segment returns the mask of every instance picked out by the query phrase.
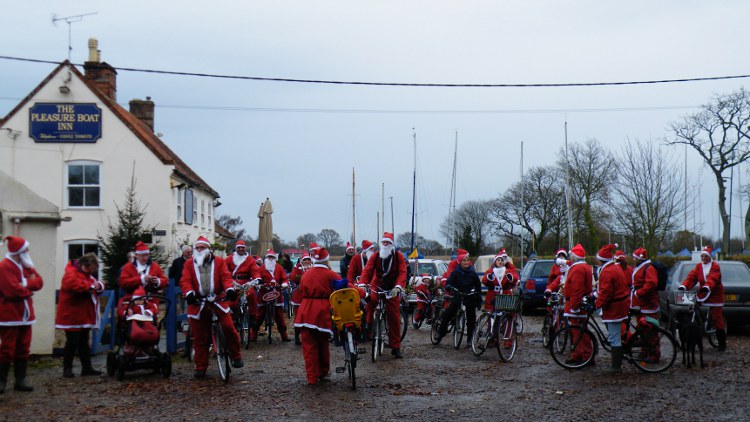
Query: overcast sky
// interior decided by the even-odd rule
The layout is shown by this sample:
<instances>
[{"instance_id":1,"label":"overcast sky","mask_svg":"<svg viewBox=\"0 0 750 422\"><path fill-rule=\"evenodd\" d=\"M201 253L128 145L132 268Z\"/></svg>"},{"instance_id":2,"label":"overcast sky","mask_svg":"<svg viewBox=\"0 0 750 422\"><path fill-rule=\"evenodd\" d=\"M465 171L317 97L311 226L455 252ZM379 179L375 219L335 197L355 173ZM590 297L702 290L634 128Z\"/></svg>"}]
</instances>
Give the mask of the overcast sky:
<instances>
[{"instance_id":1,"label":"overcast sky","mask_svg":"<svg viewBox=\"0 0 750 422\"><path fill-rule=\"evenodd\" d=\"M217 79L119 71L117 100L126 107L129 99L151 97L156 103L155 125L163 140L222 195L218 214L241 215L251 236L257 237L257 210L267 196L274 205L274 231L289 242L301 234L332 227L344 237L351 236L351 172L357 172L357 239L376 237L376 212L380 210L381 182L385 185L387 229L391 227L389 196L393 198L396 233L410 231L413 127L417 138L418 181L417 232L445 243L438 229L448 212L455 136L458 132L457 202L496 197L520 178L520 141L524 141L525 167L553 164L564 141L564 123L567 118L569 143L595 138L614 151L630 139L661 141L670 134L667 126L718 94L729 93L748 83L748 79L615 87L524 88L447 88L351 86ZM98 37L102 60L114 66L244 76L374 82L474 84L554 83L652 80L750 74L750 56L747 52L749 1L516 2L492 1L274 1L135 1L17 2L0 13L1 55L59 61L68 57L68 24L51 25L52 13L62 17L97 12L72 25L72 62L81 63L87 59L87 38ZM53 69L54 65L0 60L0 115L4 116ZM705 234L718 235L715 186L695 153L689 153L690 184L703 174L702 217ZM739 202L735 203L733 235L740 236ZM673 147L674 157L683 157L684 149Z\"/></svg>"}]
</instances>

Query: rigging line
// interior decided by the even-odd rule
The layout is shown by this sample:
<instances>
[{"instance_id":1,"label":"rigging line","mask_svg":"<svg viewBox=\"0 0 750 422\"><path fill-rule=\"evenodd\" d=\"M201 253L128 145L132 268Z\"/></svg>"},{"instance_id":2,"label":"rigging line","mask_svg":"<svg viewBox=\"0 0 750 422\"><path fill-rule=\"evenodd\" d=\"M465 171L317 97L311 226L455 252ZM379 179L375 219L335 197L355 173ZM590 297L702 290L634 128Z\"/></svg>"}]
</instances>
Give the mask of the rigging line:
<instances>
[{"instance_id":1,"label":"rigging line","mask_svg":"<svg viewBox=\"0 0 750 422\"><path fill-rule=\"evenodd\" d=\"M337 85L376 86L411 87L435 87L458 88L531 88L566 87L618 86L677 83L723 80L750 78L750 74L687 78L679 78L652 80L634 81L563 83L479 84L459 83L455 84L445 83L417 83L383 82L347 81L333 80L299 79L289 78L228 75L180 71L171 71L122 67L113 67L119 71L124 71L183 76L206 77L211 78L279 82ZM39 63L60 64L56 61L34 59L0 55L0 59ZM72 64L76 66L82 66L82 64Z\"/></svg>"}]
</instances>

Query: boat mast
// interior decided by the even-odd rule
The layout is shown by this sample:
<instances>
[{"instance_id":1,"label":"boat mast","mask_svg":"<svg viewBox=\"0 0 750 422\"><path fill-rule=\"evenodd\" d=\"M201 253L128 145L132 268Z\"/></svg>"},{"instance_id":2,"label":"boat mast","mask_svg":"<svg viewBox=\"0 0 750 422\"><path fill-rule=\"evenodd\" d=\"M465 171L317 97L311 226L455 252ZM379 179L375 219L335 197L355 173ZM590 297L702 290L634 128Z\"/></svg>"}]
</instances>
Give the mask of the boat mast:
<instances>
[{"instance_id":1,"label":"boat mast","mask_svg":"<svg viewBox=\"0 0 750 422\"><path fill-rule=\"evenodd\" d=\"M414 229L415 231L415 215L416 193L416 133L414 129L413 130L414 156L413 179L413 188L412 209L411 232L411 246L410 253L414 250L415 236Z\"/></svg>"},{"instance_id":2,"label":"boat mast","mask_svg":"<svg viewBox=\"0 0 750 422\"><path fill-rule=\"evenodd\" d=\"M570 185L570 166L568 156L568 142L567 125L567 121L565 121L565 159L566 167L565 165L566 176L565 195L567 214L568 238L568 250L572 249L573 245L571 210Z\"/></svg>"},{"instance_id":3,"label":"boat mast","mask_svg":"<svg viewBox=\"0 0 750 422\"><path fill-rule=\"evenodd\" d=\"M356 219L355 196L355 169L353 166L352 173L352 212L353 218L352 223L353 221L352 244L356 246L357 242L356 241Z\"/></svg>"},{"instance_id":4,"label":"boat mast","mask_svg":"<svg viewBox=\"0 0 750 422\"><path fill-rule=\"evenodd\" d=\"M449 214L448 218L450 230L448 241L448 246L454 250L456 249L455 240L455 231L454 224L455 212L456 190L457 155L457 137L458 135L456 130L455 134L454 147L454 159L452 175L452 180L449 203Z\"/></svg>"},{"instance_id":5,"label":"boat mast","mask_svg":"<svg viewBox=\"0 0 750 422\"><path fill-rule=\"evenodd\" d=\"M524 185L525 185L523 177L524 173L523 168L523 140L521 143L520 169L521 191L521 229L521 241L520 268L523 268L524 258L524 227L523 223L525 219L526 206L525 205L525 192Z\"/></svg>"}]
</instances>

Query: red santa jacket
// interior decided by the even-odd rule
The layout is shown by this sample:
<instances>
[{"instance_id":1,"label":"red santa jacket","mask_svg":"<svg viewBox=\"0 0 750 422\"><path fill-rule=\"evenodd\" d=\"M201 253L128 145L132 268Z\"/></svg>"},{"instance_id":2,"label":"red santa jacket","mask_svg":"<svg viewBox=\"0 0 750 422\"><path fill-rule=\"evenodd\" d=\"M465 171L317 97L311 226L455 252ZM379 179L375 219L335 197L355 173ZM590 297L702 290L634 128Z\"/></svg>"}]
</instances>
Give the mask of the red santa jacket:
<instances>
[{"instance_id":1,"label":"red santa jacket","mask_svg":"<svg viewBox=\"0 0 750 422\"><path fill-rule=\"evenodd\" d=\"M602 322L614 322L621 321L627 318L629 310L630 284L626 278L625 274L620 265L610 261L601 266L599 277L599 282L596 303L596 307L602 309Z\"/></svg>"},{"instance_id":2,"label":"red santa jacket","mask_svg":"<svg viewBox=\"0 0 750 422\"><path fill-rule=\"evenodd\" d=\"M43 286L43 281L40 275L33 269L22 267L9 258L0 261L0 326L11 326L30 325L35 322L35 317L32 296L34 291L40 290Z\"/></svg>"},{"instance_id":3,"label":"red santa jacket","mask_svg":"<svg viewBox=\"0 0 750 422\"><path fill-rule=\"evenodd\" d=\"M555 291L548 286L552 285L562 274L559 265L555 264L553 264L549 274L548 277L547 289L553 291Z\"/></svg>"},{"instance_id":4,"label":"red santa jacket","mask_svg":"<svg viewBox=\"0 0 750 422\"><path fill-rule=\"evenodd\" d=\"M252 256L248 254L244 255L244 261L240 261L240 255L232 252L225 260L226 265L234 280L239 284L243 285L253 280L260 278L260 270ZM235 262L235 257L239 263L240 262L238 266Z\"/></svg>"},{"instance_id":5,"label":"red santa jacket","mask_svg":"<svg viewBox=\"0 0 750 422\"><path fill-rule=\"evenodd\" d=\"M658 274L655 268L651 264L651 260L646 260L640 264L634 269L632 277L632 288L633 290L631 307L639 307L642 313L657 313L659 306L658 293L657 289L658 283Z\"/></svg>"},{"instance_id":6,"label":"red santa jacket","mask_svg":"<svg viewBox=\"0 0 750 422\"><path fill-rule=\"evenodd\" d=\"M363 271L366 265L367 261L365 257L364 253L360 253L353 256L350 262L350 265L347 274L347 278L351 283L357 284L357 277L361 277Z\"/></svg>"},{"instance_id":7,"label":"red santa jacket","mask_svg":"<svg viewBox=\"0 0 750 422\"><path fill-rule=\"evenodd\" d=\"M67 331L79 331L83 329L98 328L100 319L98 295L104 287L93 275L89 275L82 272L75 261L71 261L66 266L59 293L55 327Z\"/></svg>"},{"instance_id":8,"label":"red santa jacket","mask_svg":"<svg viewBox=\"0 0 750 422\"><path fill-rule=\"evenodd\" d=\"M332 333L331 310L329 299L334 290L333 285L335 281L340 280L340 276L325 265L321 264L314 264L312 268L306 271L303 275L295 297L301 301L295 319L294 326L299 328L303 327L313 329L324 332Z\"/></svg>"},{"instance_id":9,"label":"red santa jacket","mask_svg":"<svg viewBox=\"0 0 750 422\"><path fill-rule=\"evenodd\" d=\"M156 293L168 286L168 280L160 266L155 262L149 260L144 271L138 272L137 262L128 263L123 266L119 277L119 286L127 293L123 298L128 300L132 294L139 286L143 286L147 292ZM160 283L156 285L144 280L147 275L158 277Z\"/></svg>"},{"instance_id":10,"label":"red santa jacket","mask_svg":"<svg viewBox=\"0 0 750 422\"><path fill-rule=\"evenodd\" d=\"M221 297L227 290L234 290L232 277L226 266L224 260L211 255L210 261L206 259L203 264L211 267L211 281L208 291L204 291L201 286L199 271L197 264L193 258L188 259L184 266L180 282L180 286L184 296L187 296L191 292L195 294L198 299L214 296ZM206 303L202 301L197 304L189 305L187 311L187 317L195 319L200 319L200 314ZM214 301L214 305L227 314L230 310L229 302Z\"/></svg>"},{"instance_id":11,"label":"red santa jacket","mask_svg":"<svg viewBox=\"0 0 750 422\"><path fill-rule=\"evenodd\" d=\"M301 281L302 277L306 270L302 265L298 264L293 269L289 277L290 282L294 283L298 285Z\"/></svg>"},{"instance_id":12,"label":"red santa jacket","mask_svg":"<svg viewBox=\"0 0 750 422\"><path fill-rule=\"evenodd\" d=\"M485 301L485 309L492 309L494 306L494 299L497 294L512 294L513 287L515 287L519 280L518 272L514 265L509 262L504 266L505 271L499 271L500 279L494 271L495 268L501 269L502 267L492 267L487 270L482 278L482 282L488 289ZM507 274L511 276L510 280L507 278Z\"/></svg>"},{"instance_id":13,"label":"red santa jacket","mask_svg":"<svg viewBox=\"0 0 750 422\"><path fill-rule=\"evenodd\" d=\"M697 282L701 288L706 287L709 289L708 297L702 305L710 307L723 306L724 302L724 288L721 279L721 271L718 263L713 261L707 266L708 271L705 270L702 263L697 264L695 268L690 272L682 284L686 289L691 290ZM702 299L703 295L698 296Z\"/></svg>"},{"instance_id":14,"label":"red santa jacket","mask_svg":"<svg viewBox=\"0 0 750 422\"><path fill-rule=\"evenodd\" d=\"M157 304L152 301L146 301L141 305L132 304L129 302L121 303L117 310L117 315L121 320L125 320L129 313L132 315L144 315L152 318L158 315L159 312Z\"/></svg>"},{"instance_id":15,"label":"red santa jacket","mask_svg":"<svg viewBox=\"0 0 750 422\"><path fill-rule=\"evenodd\" d=\"M460 265L460 262L457 257L456 259L451 260L448 264L448 266L446 272L442 275L442 279L441 286L444 287L448 278L449 278L452 272ZM469 265L473 267L473 263L471 260L469 264Z\"/></svg>"},{"instance_id":16,"label":"red santa jacket","mask_svg":"<svg viewBox=\"0 0 750 422\"><path fill-rule=\"evenodd\" d=\"M407 270L405 258L398 250L394 250L388 260L381 259L377 251L368 261L363 271L360 282L365 284L369 284L371 288L373 299L376 299L376 290L389 290L399 286L405 290L407 275Z\"/></svg>"},{"instance_id":17,"label":"red santa jacket","mask_svg":"<svg viewBox=\"0 0 750 422\"><path fill-rule=\"evenodd\" d=\"M592 268L583 261L578 261L570 265L567 272L564 291L565 300L564 315L569 317L586 318L586 313L581 310L582 301L584 296L590 295L592 291L592 281L593 279Z\"/></svg>"}]
</instances>

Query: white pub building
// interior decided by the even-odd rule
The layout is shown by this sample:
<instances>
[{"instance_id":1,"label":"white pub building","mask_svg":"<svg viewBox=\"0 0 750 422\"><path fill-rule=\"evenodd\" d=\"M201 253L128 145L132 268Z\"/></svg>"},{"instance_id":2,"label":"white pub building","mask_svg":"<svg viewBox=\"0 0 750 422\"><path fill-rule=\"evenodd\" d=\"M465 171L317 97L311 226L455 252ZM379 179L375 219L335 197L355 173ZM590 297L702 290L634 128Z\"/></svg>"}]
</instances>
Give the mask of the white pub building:
<instances>
[{"instance_id":1,"label":"white pub building","mask_svg":"<svg viewBox=\"0 0 750 422\"><path fill-rule=\"evenodd\" d=\"M108 223L117 221L115 204L123 204L133 173L136 178L136 198L146 209L144 225L156 227L152 235L172 258L178 256L181 245L191 243L200 235L214 240L215 207L219 194L174 153L154 132L154 104L150 99L130 101L128 111L116 102L116 70L105 62L100 62L96 39L89 39L89 56L82 73L67 61L61 63L0 122L0 236L17 235L29 239L32 256L45 283L44 288L34 296L37 321L33 328L32 354L48 354L52 352L54 337L55 298L67 261L98 249L97 235L106 236ZM7 251L5 246L0 246L0 259Z\"/></svg>"}]
</instances>

